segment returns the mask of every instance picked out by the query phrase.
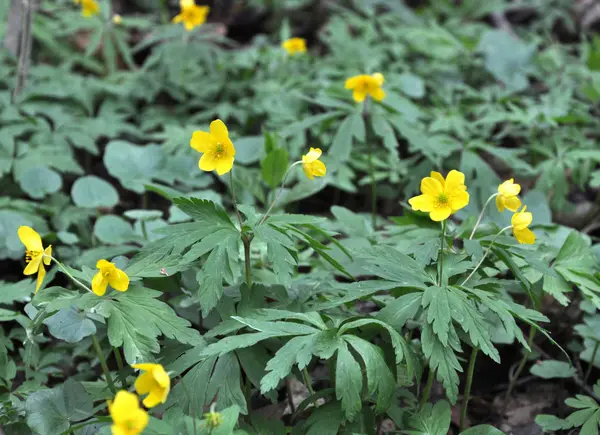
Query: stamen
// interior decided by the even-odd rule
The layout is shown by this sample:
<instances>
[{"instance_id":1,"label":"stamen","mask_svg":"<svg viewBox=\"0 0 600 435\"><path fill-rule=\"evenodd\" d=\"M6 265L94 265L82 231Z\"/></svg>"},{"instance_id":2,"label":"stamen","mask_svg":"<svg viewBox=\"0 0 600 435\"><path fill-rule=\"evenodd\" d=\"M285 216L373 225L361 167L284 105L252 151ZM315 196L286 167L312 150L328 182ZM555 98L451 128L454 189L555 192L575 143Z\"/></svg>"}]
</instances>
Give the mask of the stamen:
<instances>
[{"instance_id":1,"label":"stamen","mask_svg":"<svg viewBox=\"0 0 600 435\"><path fill-rule=\"evenodd\" d=\"M444 208L449 206L449 199L446 193L442 193L437 196L435 204L435 208Z\"/></svg>"}]
</instances>

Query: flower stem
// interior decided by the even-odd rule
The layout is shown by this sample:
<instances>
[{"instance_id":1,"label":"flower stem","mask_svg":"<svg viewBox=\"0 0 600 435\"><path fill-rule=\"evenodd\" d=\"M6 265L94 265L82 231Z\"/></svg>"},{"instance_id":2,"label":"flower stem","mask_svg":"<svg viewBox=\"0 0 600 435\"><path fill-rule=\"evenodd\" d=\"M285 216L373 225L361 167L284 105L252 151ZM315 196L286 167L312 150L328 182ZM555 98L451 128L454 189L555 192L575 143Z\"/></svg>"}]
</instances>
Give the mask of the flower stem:
<instances>
[{"instance_id":1,"label":"flower stem","mask_svg":"<svg viewBox=\"0 0 600 435\"><path fill-rule=\"evenodd\" d=\"M464 394L460 417L460 428L459 432L462 432L465 426L465 420L466 420L468 404L470 397L471 390L474 371L478 349L477 347L473 347L470 358L467 375L467 381Z\"/></svg>"},{"instance_id":2,"label":"flower stem","mask_svg":"<svg viewBox=\"0 0 600 435\"><path fill-rule=\"evenodd\" d=\"M429 399L432 386L435 376L435 371L430 366L429 369L427 381L425 389L418 408L419 412L423 408L428 401Z\"/></svg>"},{"instance_id":3,"label":"flower stem","mask_svg":"<svg viewBox=\"0 0 600 435\"><path fill-rule=\"evenodd\" d=\"M100 362L101 366L106 378L108 386L112 393L116 395L117 391L109 371L106 361L99 343L95 335L91 335L92 342Z\"/></svg>"},{"instance_id":4,"label":"flower stem","mask_svg":"<svg viewBox=\"0 0 600 435\"><path fill-rule=\"evenodd\" d=\"M371 214L373 231L376 227L377 209L377 191L374 171L373 156L374 151L373 146L373 138L371 132L369 121L369 97L367 97L364 102L362 115L365 127L365 138L368 148L368 162L369 174L371 185Z\"/></svg>"},{"instance_id":5,"label":"flower stem","mask_svg":"<svg viewBox=\"0 0 600 435\"><path fill-rule=\"evenodd\" d=\"M517 369L512 377L511 377L507 391L505 395L504 404L504 410L507 406L508 400L515 385L520 375L526 364L528 358L531 352L526 350L521 360ZM536 330L533 326L530 326L529 334L527 343L530 349L531 348L535 336Z\"/></svg>"},{"instance_id":6,"label":"flower stem","mask_svg":"<svg viewBox=\"0 0 600 435\"><path fill-rule=\"evenodd\" d=\"M498 193L494 193L496 194L491 195L486 202L482 208L475 225L469 238L470 241L473 237L476 231L479 226L484 214L485 210L487 206L491 201L494 198L498 195Z\"/></svg>"},{"instance_id":7,"label":"flower stem","mask_svg":"<svg viewBox=\"0 0 600 435\"><path fill-rule=\"evenodd\" d=\"M237 218L240 226L240 230L243 234L243 222L241 216L241 215L238 209L233 180L233 170L232 168L229 172L230 177L230 188L232 197L232 201Z\"/></svg>"},{"instance_id":8,"label":"flower stem","mask_svg":"<svg viewBox=\"0 0 600 435\"><path fill-rule=\"evenodd\" d=\"M93 293L91 289L86 285L79 280L74 277L71 273L66 270L62 263L55 258L54 257L50 257L52 261L53 261L61 268L62 272L66 274L70 279L83 288L88 291L92 293Z\"/></svg>"},{"instance_id":9,"label":"flower stem","mask_svg":"<svg viewBox=\"0 0 600 435\"><path fill-rule=\"evenodd\" d=\"M491 250L491 249L495 242L498 236L502 234L505 231L513 227L511 226L507 226L498 232L494 237L490 245L487 249L483 257L482 258L473 270L462 283L461 286L466 284L466 282L470 280L475 273L482 264Z\"/></svg>"},{"instance_id":10,"label":"flower stem","mask_svg":"<svg viewBox=\"0 0 600 435\"><path fill-rule=\"evenodd\" d=\"M248 289L251 289L252 285L251 258L251 240L245 233L242 238L244 248L245 268L245 272L246 282Z\"/></svg>"},{"instance_id":11,"label":"flower stem","mask_svg":"<svg viewBox=\"0 0 600 435\"><path fill-rule=\"evenodd\" d=\"M309 374L305 366L302 371L302 374L303 380L308 390L310 395L314 395L315 394L314 390L312 386L312 382Z\"/></svg>"},{"instance_id":12,"label":"flower stem","mask_svg":"<svg viewBox=\"0 0 600 435\"><path fill-rule=\"evenodd\" d=\"M118 369L118 375L123 389L127 389L126 380L126 378L124 374L124 368L123 361L121 356L120 351L117 347L113 347L113 353L114 353Z\"/></svg>"},{"instance_id":13,"label":"flower stem","mask_svg":"<svg viewBox=\"0 0 600 435\"><path fill-rule=\"evenodd\" d=\"M280 196L283 191L287 178L292 168L296 166L297 165L302 163L301 161L297 161L290 166L285 173L283 178L282 181L281 185L278 190L275 197L271 203L267 211L264 215L259 222L257 226L262 224L268 217L274 206L278 200Z\"/></svg>"},{"instance_id":14,"label":"flower stem","mask_svg":"<svg viewBox=\"0 0 600 435\"><path fill-rule=\"evenodd\" d=\"M443 269L444 243L446 231L446 223L445 219L442 223L442 227L440 245L438 264L439 264L438 281L438 286L442 286L443 282Z\"/></svg>"},{"instance_id":15,"label":"flower stem","mask_svg":"<svg viewBox=\"0 0 600 435\"><path fill-rule=\"evenodd\" d=\"M589 365L586 372L584 379L584 382L588 383L587 382L592 370L600 344L600 342L597 341L594 347Z\"/></svg>"}]
</instances>

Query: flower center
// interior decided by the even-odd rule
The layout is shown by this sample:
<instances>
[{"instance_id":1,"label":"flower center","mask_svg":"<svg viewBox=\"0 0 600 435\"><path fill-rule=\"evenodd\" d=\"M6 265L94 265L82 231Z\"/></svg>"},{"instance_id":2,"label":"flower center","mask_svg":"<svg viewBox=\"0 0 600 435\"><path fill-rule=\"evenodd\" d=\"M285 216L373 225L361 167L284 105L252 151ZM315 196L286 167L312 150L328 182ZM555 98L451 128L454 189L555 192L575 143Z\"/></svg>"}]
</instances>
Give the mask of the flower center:
<instances>
[{"instance_id":1,"label":"flower center","mask_svg":"<svg viewBox=\"0 0 600 435\"><path fill-rule=\"evenodd\" d=\"M42 254L42 252L40 251L31 251L27 250L25 254L25 259L26 263L33 261L31 260Z\"/></svg>"},{"instance_id":2,"label":"flower center","mask_svg":"<svg viewBox=\"0 0 600 435\"><path fill-rule=\"evenodd\" d=\"M214 154L215 159L220 159L223 155L225 150L224 149L224 145L221 143L217 143L216 145L215 152L215 156Z\"/></svg>"},{"instance_id":3,"label":"flower center","mask_svg":"<svg viewBox=\"0 0 600 435\"><path fill-rule=\"evenodd\" d=\"M440 193L437 197L435 203L435 208L445 208L449 206L449 199L447 194L445 193Z\"/></svg>"}]
</instances>

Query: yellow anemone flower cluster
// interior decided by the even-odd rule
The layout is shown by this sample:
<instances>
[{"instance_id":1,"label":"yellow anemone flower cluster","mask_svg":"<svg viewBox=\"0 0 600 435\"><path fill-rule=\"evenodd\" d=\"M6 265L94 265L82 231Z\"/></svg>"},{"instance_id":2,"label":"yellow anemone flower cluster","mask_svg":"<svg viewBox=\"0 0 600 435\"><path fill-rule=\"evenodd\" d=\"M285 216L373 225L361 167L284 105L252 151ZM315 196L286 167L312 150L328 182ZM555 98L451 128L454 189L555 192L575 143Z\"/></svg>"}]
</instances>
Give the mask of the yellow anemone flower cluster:
<instances>
[{"instance_id":1,"label":"yellow anemone flower cluster","mask_svg":"<svg viewBox=\"0 0 600 435\"><path fill-rule=\"evenodd\" d=\"M383 100L386 95L382 88L384 81L384 76L380 73L375 73L371 75L358 75L347 79L345 83L345 88L353 91L353 99L357 102L362 102L369 96L378 102Z\"/></svg>"},{"instance_id":2,"label":"yellow anemone flower cluster","mask_svg":"<svg viewBox=\"0 0 600 435\"><path fill-rule=\"evenodd\" d=\"M135 394L121 389L116 395L113 401L108 400L108 406L110 415L113 421L111 428L113 435L137 435L143 432L148 424L149 418L148 412L139 406L139 397ZM135 386L136 392L140 395L149 394L142 402L146 408L151 408L161 403L165 403L170 389L170 379L162 365L150 363L142 363L131 366L144 372L136 379Z\"/></svg>"},{"instance_id":3,"label":"yellow anemone flower cluster","mask_svg":"<svg viewBox=\"0 0 600 435\"><path fill-rule=\"evenodd\" d=\"M221 119L216 119L210 123L209 132L198 130L193 133L190 142L190 147L202 154L198 164L199 168L204 171L209 172L216 170L218 175L224 175L232 170L236 152L234 145L229 136L228 129ZM307 154L302 156L302 166L305 174L311 181L315 177L322 177L326 175L326 166L320 159L322 152L319 148L311 148Z\"/></svg>"},{"instance_id":4,"label":"yellow anemone flower cluster","mask_svg":"<svg viewBox=\"0 0 600 435\"><path fill-rule=\"evenodd\" d=\"M78 5L81 4L82 10L82 16L87 17L85 18L100 14L99 13L100 11L99 3L95 0L74 0L74 3Z\"/></svg>"},{"instance_id":5,"label":"yellow anemone flower cluster","mask_svg":"<svg viewBox=\"0 0 600 435\"><path fill-rule=\"evenodd\" d=\"M294 37L286 40L281 45L284 50L291 56L298 54L305 53L307 50L306 44L306 40L298 37Z\"/></svg>"},{"instance_id":6,"label":"yellow anemone flower cluster","mask_svg":"<svg viewBox=\"0 0 600 435\"><path fill-rule=\"evenodd\" d=\"M173 18L172 23L183 23L186 30L190 31L199 26L204 24L210 11L210 7L206 6L200 6L196 5L194 0L180 0L180 13Z\"/></svg>"}]
</instances>

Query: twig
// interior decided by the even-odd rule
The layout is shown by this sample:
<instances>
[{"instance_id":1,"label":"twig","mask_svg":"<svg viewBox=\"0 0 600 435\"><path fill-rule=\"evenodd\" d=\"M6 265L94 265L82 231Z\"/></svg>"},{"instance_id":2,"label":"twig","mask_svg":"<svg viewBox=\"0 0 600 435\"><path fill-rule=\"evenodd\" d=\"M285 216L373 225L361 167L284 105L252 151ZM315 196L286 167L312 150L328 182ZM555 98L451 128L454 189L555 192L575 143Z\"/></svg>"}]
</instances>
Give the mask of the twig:
<instances>
[{"instance_id":1,"label":"twig","mask_svg":"<svg viewBox=\"0 0 600 435\"><path fill-rule=\"evenodd\" d=\"M19 54L17 74L15 85L13 92L13 101L14 101L25 85L29 67L29 62L32 46L31 25L33 14L33 0L21 0L22 4L20 37L19 50Z\"/></svg>"}]
</instances>

